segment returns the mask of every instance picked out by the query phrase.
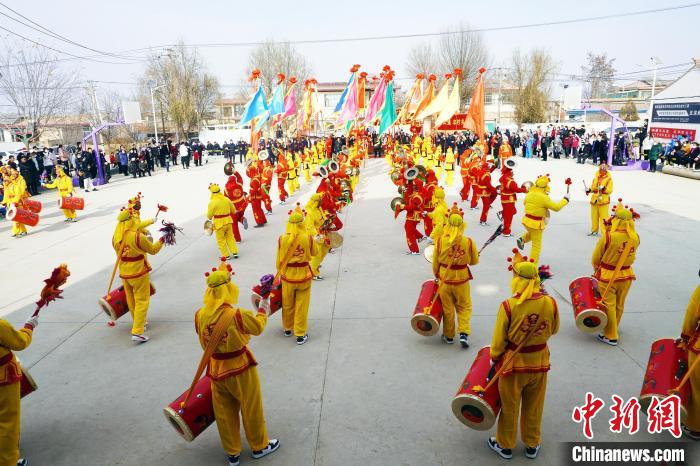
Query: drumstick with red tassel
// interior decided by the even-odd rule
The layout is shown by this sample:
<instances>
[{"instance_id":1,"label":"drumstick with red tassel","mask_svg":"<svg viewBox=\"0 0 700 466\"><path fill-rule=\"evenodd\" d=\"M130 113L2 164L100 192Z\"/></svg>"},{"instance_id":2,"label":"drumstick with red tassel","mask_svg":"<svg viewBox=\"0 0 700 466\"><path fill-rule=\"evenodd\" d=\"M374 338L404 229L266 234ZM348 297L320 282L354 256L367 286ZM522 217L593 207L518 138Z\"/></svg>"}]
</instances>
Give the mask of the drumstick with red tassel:
<instances>
[{"instance_id":1,"label":"drumstick with red tassel","mask_svg":"<svg viewBox=\"0 0 700 466\"><path fill-rule=\"evenodd\" d=\"M63 298L61 295L63 291L59 288L65 284L70 274L66 264L61 264L53 270L50 277L44 280L45 284L40 293L40 299L35 303L37 306L31 317L37 317L41 309L46 306L51 302Z\"/></svg>"},{"instance_id":2,"label":"drumstick with red tassel","mask_svg":"<svg viewBox=\"0 0 700 466\"><path fill-rule=\"evenodd\" d=\"M157 212L154 218L154 222L156 220L160 212L166 212L168 211L168 207L160 204L157 204Z\"/></svg>"},{"instance_id":3,"label":"drumstick with red tassel","mask_svg":"<svg viewBox=\"0 0 700 466\"><path fill-rule=\"evenodd\" d=\"M572 181L570 177L568 179L567 177L565 181L566 187L566 194L568 195L570 191L570 187L572 183Z\"/></svg>"}]
</instances>

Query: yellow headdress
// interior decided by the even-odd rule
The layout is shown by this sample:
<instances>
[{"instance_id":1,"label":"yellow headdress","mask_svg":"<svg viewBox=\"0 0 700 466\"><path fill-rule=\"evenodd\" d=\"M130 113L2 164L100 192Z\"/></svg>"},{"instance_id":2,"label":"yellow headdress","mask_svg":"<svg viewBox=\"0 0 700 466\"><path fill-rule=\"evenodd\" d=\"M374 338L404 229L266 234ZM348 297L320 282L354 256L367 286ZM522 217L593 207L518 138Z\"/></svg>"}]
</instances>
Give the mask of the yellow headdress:
<instances>
[{"instance_id":1,"label":"yellow headdress","mask_svg":"<svg viewBox=\"0 0 700 466\"><path fill-rule=\"evenodd\" d=\"M132 208L137 202L140 202L142 197L141 192L138 192L137 195L132 198L128 200L127 206L128 208Z\"/></svg>"},{"instance_id":2,"label":"yellow headdress","mask_svg":"<svg viewBox=\"0 0 700 466\"><path fill-rule=\"evenodd\" d=\"M294 210L289 211L289 216L286 228L286 233L294 235L300 234L304 232L304 223L306 211L302 210L298 202Z\"/></svg>"},{"instance_id":3,"label":"yellow headdress","mask_svg":"<svg viewBox=\"0 0 700 466\"><path fill-rule=\"evenodd\" d=\"M117 217L118 222L114 232L112 241L113 245L117 246L121 244L123 239L124 233L129 230L133 228L133 211L129 208L126 209L122 208L119 213Z\"/></svg>"},{"instance_id":4,"label":"yellow headdress","mask_svg":"<svg viewBox=\"0 0 700 466\"><path fill-rule=\"evenodd\" d=\"M518 298L516 304L519 304L530 298L535 293L540 291L540 278L537 265L534 260L520 254L517 248L513 248L513 257L506 258L510 264L507 269L513 272L513 277L511 281L511 289L514 296Z\"/></svg>"},{"instance_id":5,"label":"yellow headdress","mask_svg":"<svg viewBox=\"0 0 700 466\"><path fill-rule=\"evenodd\" d=\"M210 272L205 273L207 288L205 291L203 299L204 306L201 311L205 313L211 313L217 310L222 304L227 303L232 305L237 303L239 291L237 286L231 281L232 267L226 263L226 257L221 257L218 268L212 268Z\"/></svg>"},{"instance_id":6,"label":"yellow headdress","mask_svg":"<svg viewBox=\"0 0 700 466\"><path fill-rule=\"evenodd\" d=\"M466 228L466 224L463 219L464 214L463 210L458 208L456 201L446 215L447 221L443 229L442 235L442 239L450 246L460 237Z\"/></svg>"},{"instance_id":7,"label":"yellow headdress","mask_svg":"<svg viewBox=\"0 0 700 466\"><path fill-rule=\"evenodd\" d=\"M618 205L613 206L613 214L610 220L610 231L626 230L630 238L638 245L640 240L635 228L635 220L641 216L628 206L622 204L622 198L618 198Z\"/></svg>"},{"instance_id":8,"label":"yellow headdress","mask_svg":"<svg viewBox=\"0 0 700 466\"><path fill-rule=\"evenodd\" d=\"M221 192L220 187L218 184L214 183L210 183L208 188L211 193L219 193Z\"/></svg>"}]
</instances>

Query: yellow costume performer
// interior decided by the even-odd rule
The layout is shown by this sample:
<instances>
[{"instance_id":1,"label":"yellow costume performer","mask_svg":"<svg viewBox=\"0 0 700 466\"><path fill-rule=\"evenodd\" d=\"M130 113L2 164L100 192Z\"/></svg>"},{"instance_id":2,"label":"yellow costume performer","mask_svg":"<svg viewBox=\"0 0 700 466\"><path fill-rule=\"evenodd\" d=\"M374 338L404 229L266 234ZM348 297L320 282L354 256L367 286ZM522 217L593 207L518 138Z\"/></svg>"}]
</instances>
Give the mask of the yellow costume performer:
<instances>
[{"instance_id":1,"label":"yellow costume performer","mask_svg":"<svg viewBox=\"0 0 700 466\"><path fill-rule=\"evenodd\" d=\"M594 177L590 187L586 193L591 195L590 203L591 207L591 231L589 235L594 235L598 234L601 222L608 218L609 211L610 197L613 191L613 183L612 178L608 170L607 164L601 163Z\"/></svg>"},{"instance_id":2,"label":"yellow costume performer","mask_svg":"<svg viewBox=\"0 0 700 466\"><path fill-rule=\"evenodd\" d=\"M599 281L599 290L602 295L608 318L604 333L598 336L598 340L616 347L619 338L618 328L624 309L625 301L631 286L632 281L636 279L632 266L635 260L636 252L640 244L640 240L634 226L634 213L620 203L615 208L615 212L609 225L605 225L603 236L598 241L592 255L592 264L595 270L594 277Z\"/></svg>"},{"instance_id":3,"label":"yellow costume performer","mask_svg":"<svg viewBox=\"0 0 700 466\"><path fill-rule=\"evenodd\" d=\"M233 219L232 215L237 211L229 198L222 194L218 184L210 184L209 189L211 193L210 200L207 210L207 218L211 220L215 234L216 241L219 248L221 257L227 258L232 256L234 258L238 258L238 251L236 242L232 227Z\"/></svg>"},{"instance_id":4,"label":"yellow costume performer","mask_svg":"<svg viewBox=\"0 0 700 466\"><path fill-rule=\"evenodd\" d=\"M692 295L688 304L684 318L681 336L681 341L688 352L688 366L692 367L700 352L700 285L698 285ZM691 374L687 383L689 383L691 388L691 394L687 409L688 414L683 427L686 434L694 440L700 440L700 370L696 367Z\"/></svg>"},{"instance_id":5,"label":"yellow costume performer","mask_svg":"<svg viewBox=\"0 0 700 466\"><path fill-rule=\"evenodd\" d=\"M321 202L323 198L323 193L314 193L305 206L306 212L305 222L308 233L313 236L317 247L317 253L311 257L311 269L313 274L313 278L317 280L322 279L320 272L320 268L323 261L330 249L330 242L327 236L327 232L323 231L323 227L326 216L321 207Z\"/></svg>"},{"instance_id":6,"label":"yellow costume performer","mask_svg":"<svg viewBox=\"0 0 700 466\"><path fill-rule=\"evenodd\" d=\"M12 352L26 349L31 343L34 328L38 326L38 318L34 317L28 320L24 327L19 330L15 330L10 323L0 318L0 466L14 466L18 464L19 456L20 424L20 382L22 375L19 363Z\"/></svg>"},{"instance_id":7,"label":"yellow costume performer","mask_svg":"<svg viewBox=\"0 0 700 466\"><path fill-rule=\"evenodd\" d=\"M565 195L561 201L557 202L552 201L549 196L549 178L546 176L540 176L526 195L524 199L525 214L523 218L522 223L526 229L526 233L517 240L518 247L522 250L525 243L532 242L532 245L530 257L537 263L540 257L543 233L546 227L546 219L549 215L549 210L560 211L569 201L569 196Z\"/></svg>"},{"instance_id":8,"label":"yellow costume performer","mask_svg":"<svg viewBox=\"0 0 700 466\"><path fill-rule=\"evenodd\" d=\"M56 178L51 182L44 185L47 188L57 188L58 192L60 198L72 196L74 191L72 178L66 175L63 169L60 165L56 165ZM65 221L76 222L76 215L75 210L69 209L62 209L65 217Z\"/></svg>"},{"instance_id":9,"label":"yellow costume performer","mask_svg":"<svg viewBox=\"0 0 700 466\"><path fill-rule=\"evenodd\" d=\"M488 440L489 447L506 459L512 458L512 450L516 445L516 441L519 417L521 438L526 447L526 457L533 459L538 455L541 441L541 425L547 382L547 373L550 369L549 352L546 341L559 330L559 319L556 301L541 291L537 264L522 257L516 252L511 283L512 296L501 303L497 313L490 351L492 361L497 365L504 364L519 345L524 344L508 364L498 381L501 404L496 436Z\"/></svg>"},{"instance_id":10,"label":"yellow costume performer","mask_svg":"<svg viewBox=\"0 0 700 466\"><path fill-rule=\"evenodd\" d=\"M28 197L26 183L23 177L16 170L10 169L4 184L4 192L3 203L8 208L13 204L20 204L22 200ZM22 237L27 235L26 225L18 222L13 222L11 237Z\"/></svg>"},{"instance_id":11,"label":"yellow costume performer","mask_svg":"<svg viewBox=\"0 0 700 466\"><path fill-rule=\"evenodd\" d=\"M133 217L131 209L126 209L121 211L118 217L118 225L112 241L113 246L118 255L119 267L119 275L123 283L128 307L133 319L132 332L132 341L145 342L149 340L145 333L147 312L149 307L151 294L150 275L151 267L147 258L148 254L155 255L161 250L164 244L162 239L154 243L149 240L139 229L140 222Z\"/></svg>"},{"instance_id":12,"label":"yellow costume performer","mask_svg":"<svg viewBox=\"0 0 700 466\"><path fill-rule=\"evenodd\" d=\"M261 388L257 368L257 362L247 346L251 336L261 335L265 327L269 310L269 302L265 299L256 313L237 307L239 290L231 280L229 267L223 261L218 269L206 274L207 288L204 295L203 306L195 315L195 326L202 349L206 347L219 320L223 318L231 319L222 339L216 347L208 366L208 374L212 380L212 399L216 421L223 447L229 457L229 464L238 465L241 449L240 426L241 420L254 458L260 458L275 451L281 443L275 439L269 440L264 417Z\"/></svg>"},{"instance_id":13,"label":"yellow costume performer","mask_svg":"<svg viewBox=\"0 0 700 466\"><path fill-rule=\"evenodd\" d=\"M285 234L279 237L276 264L276 268L281 278L282 290L282 317L285 336L291 336L293 331L299 345L303 344L308 340L307 323L310 302L312 273L310 264L311 258L319 253L318 248L312 236L308 234L304 220L304 212L298 207L290 213Z\"/></svg>"},{"instance_id":14,"label":"yellow costume performer","mask_svg":"<svg viewBox=\"0 0 700 466\"><path fill-rule=\"evenodd\" d=\"M455 161L455 156L453 151L450 146L447 150L445 157L444 167L446 174L446 186L451 187L454 179Z\"/></svg>"},{"instance_id":15,"label":"yellow costume performer","mask_svg":"<svg viewBox=\"0 0 700 466\"><path fill-rule=\"evenodd\" d=\"M445 201L445 193L443 189L439 187L436 187L433 193L432 202L434 206L433 211L428 213L432 220L433 229L430 235L431 240L434 242L440 238L444 226L447 220L448 211L448 207Z\"/></svg>"},{"instance_id":16,"label":"yellow costume performer","mask_svg":"<svg viewBox=\"0 0 700 466\"><path fill-rule=\"evenodd\" d=\"M432 269L434 275L439 281L439 295L443 309L443 341L451 345L455 334L455 312L456 312L461 345L465 348L469 347L469 335L471 331L470 323L472 311L472 306L469 281L473 278L469 266L477 264L479 259L478 251L473 240L463 235L466 225L463 219L463 212L457 209L456 202L450 211L447 223L437 241L433 252Z\"/></svg>"},{"instance_id":17,"label":"yellow costume performer","mask_svg":"<svg viewBox=\"0 0 700 466\"><path fill-rule=\"evenodd\" d=\"M287 172L287 185L290 196L299 189L298 172L298 163L296 163L294 157L289 151L286 155L287 165L289 168Z\"/></svg>"}]
</instances>

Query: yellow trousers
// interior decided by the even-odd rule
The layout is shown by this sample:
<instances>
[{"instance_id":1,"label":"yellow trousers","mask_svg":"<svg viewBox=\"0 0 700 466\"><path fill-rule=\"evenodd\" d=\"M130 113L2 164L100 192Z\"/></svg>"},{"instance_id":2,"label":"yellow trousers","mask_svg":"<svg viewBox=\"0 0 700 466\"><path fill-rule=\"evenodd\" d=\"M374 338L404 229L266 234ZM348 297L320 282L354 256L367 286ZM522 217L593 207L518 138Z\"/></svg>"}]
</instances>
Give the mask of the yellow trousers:
<instances>
[{"instance_id":1,"label":"yellow trousers","mask_svg":"<svg viewBox=\"0 0 700 466\"><path fill-rule=\"evenodd\" d=\"M304 169L304 176L307 183L310 183L311 181L310 171L309 168L305 168L307 169Z\"/></svg>"},{"instance_id":2,"label":"yellow trousers","mask_svg":"<svg viewBox=\"0 0 700 466\"><path fill-rule=\"evenodd\" d=\"M544 230L539 230L525 227L527 231L522 237L524 243L532 242L530 254L528 257L534 259L535 263L538 263L541 252L542 244L542 238Z\"/></svg>"},{"instance_id":3,"label":"yellow trousers","mask_svg":"<svg viewBox=\"0 0 700 466\"><path fill-rule=\"evenodd\" d=\"M307 333L308 319L308 314L310 302L311 281L300 283L289 283L283 280L282 283L282 314L283 326L285 330L293 330L295 336L303 336Z\"/></svg>"},{"instance_id":4,"label":"yellow trousers","mask_svg":"<svg viewBox=\"0 0 700 466\"><path fill-rule=\"evenodd\" d=\"M442 165L436 165L436 167L434 169L436 176L436 177L438 180L442 177L443 167Z\"/></svg>"},{"instance_id":5,"label":"yellow trousers","mask_svg":"<svg viewBox=\"0 0 700 466\"><path fill-rule=\"evenodd\" d=\"M600 223L604 220L608 218L609 212L609 204L601 205L595 204L591 204L591 232L598 232L600 227Z\"/></svg>"},{"instance_id":6,"label":"yellow trousers","mask_svg":"<svg viewBox=\"0 0 700 466\"><path fill-rule=\"evenodd\" d=\"M471 330L470 321L472 313L472 304L470 294L470 286L468 281L466 283L458 285L452 285L444 284L440 286L439 294L443 309L443 334L448 338L454 338L455 334L455 311L457 316L457 332L462 333L471 334Z\"/></svg>"},{"instance_id":7,"label":"yellow trousers","mask_svg":"<svg viewBox=\"0 0 700 466\"><path fill-rule=\"evenodd\" d=\"M541 443L541 424L545 398L547 381L547 372L538 373L514 373L498 379L498 387L501 400L501 409L498 419L496 438L498 443L502 448L513 449L516 445L518 422L520 420L521 439L527 447L533 448Z\"/></svg>"},{"instance_id":8,"label":"yellow trousers","mask_svg":"<svg viewBox=\"0 0 700 466\"><path fill-rule=\"evenodd\" d=\"M685 425L691 430L698 432L700 432L700 371L694 370L691 374L688 382L691 388L690 400L689 400L687 408L688 413ZM689 350L688 355L688 367L692 367L693 363L698 356L698 355Z\"/></svg>"},{"instance_id":9,"label":"yellow trousers","mask_svg":"<svg viewBox=\"0 0 700 466\"><path fill-rule=\"evenodd\" d=\"M233 254L238 254L238 250L234 234L232 228L230 224L227 224L220 228L215 231L216 241L220 251L222 257L227 257Z\"/></svg>"},{"instance_id":10,"label":"yellow trousers","mask_svg":"<svg viewBox=\"0 0 700 466\"><path fill-rule=\"evenodd\" d=\"M448 186L452 186L454 177L454 170L446 170L446 185Z\"/></svg>"},{"instance_id":11,"label":"yellow trousers","mask_svg":"<svg viewBox=\"0 0 700 466\"><path fill-rule=\"evenodd\" d=\"M147 314L150 302L150 279L148 274L141 277L130 279L122 279L127 301L127 304L133 320L132 330L132 334L136 335L144 333L145 329Z\"/></svg>"},{"instance_id":12,"label":"yellow trousers","mask_svg":"<svg viewBox=\"0 0 700 466\"><path fill-rule=\"evenodd\" d=\"M604 336L610 339L617 340L619 336L618 333L618 327L623 313L626 298L632 283L631 279L623 281L618 281L613 283L605 296L603 302L606 309L608 320L604 332ZM600 293L603 294L607 286L607 282L600 282L599 287Z\"/></svg>"},{"instance_id":13,"label":"yellow trousers","mask_svg":"<svg viewBox=\"0 0 700 466\"><path fill-rule=\"evenodd\" d=\"M316 241L318 248L318 254L312 257L310 263L313 275L318 277L320 274L320 267L322 262L330 249L330 245L325 241Z\"/></svg>"},{"instance_id":14,"label":"yellow trousers","mask_svg":"<svg viewBox=\"0 0 700 466\"><path fill-rule=\"evenodd\" d=\"M13 222L12 229L12 234L14 235L18 235L21 233L26 233L27 231L25 225L17 222Z\"/></svg>"},{"instance_id":15,"label":"yellow trousers","mask_svg":"<svg viewBox=\"0 0 700 466\"><path fill-rule=\"evenodd\" d=\"M238 375L227 378L221 381L212 381L212 399L216 421L223 447L228 455L239 455L241 451L240 429L241 417L248 443L253 451L261 450L267 446L269 442L263 411L262 396L257 368L254 366Z\"/></svg>"},{"instance_id":16,"label":"yellow trousers","mask_svg":"<svg viewBox=\"0 0 700 466\"><path fill-rule=\"evenodd\" d=\"M76 211L74 210L66 209L62 209L65 218L70 219L76 218Z\"/></svg>"},{"instance_id":17,"label":"yellow trousers","mask_svg":"<svg viewBox=\"0 0 700 466\"><path fill-rule=\"evenodd\" d=\"M9 385L0 386L0 466L15 466L19 458L20 422L20 383L14 383Z\"/></svg>"}]
</instances>

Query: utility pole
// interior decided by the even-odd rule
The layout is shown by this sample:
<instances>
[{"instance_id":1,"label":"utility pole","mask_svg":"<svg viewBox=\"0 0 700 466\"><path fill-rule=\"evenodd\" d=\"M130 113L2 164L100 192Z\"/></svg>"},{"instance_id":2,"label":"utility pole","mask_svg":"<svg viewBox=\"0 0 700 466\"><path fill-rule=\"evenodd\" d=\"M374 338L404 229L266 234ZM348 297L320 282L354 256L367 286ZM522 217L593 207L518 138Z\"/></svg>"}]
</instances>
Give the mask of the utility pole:
<instances>
[{"instance_id":1,"label":"utility pole","mask_svg":"<svg viewBox=\"0 0 700 466\"><path fill-rule=\"evenodd\" d=\"M500 126L501 120L501 96L502 74L502 69L498 68L498 74L497 103L497 126Z\"/></svg>"},{"instance_id":2,"label":"utility pole","mask_svg":"<svg viewBox=\"0 0 700 466\"><path fill-rule=\"evenodd\" d=\"M102 124L103 122L100 109L99 104L96 93L95 85L94 81L88 81L89 86L88 89L90 93L93 104L96 117L99 124Z\"/></svg>"},{"instance_id":3,"label":"utility pole","mask_svg":"<svg viewBox=\"0 0 700 466\"><path fill-rule=\"evenodd\" d=\"M157 124L155 108L154 95L154 91L165 86L163 85L156 86L156 82L152 80L148 80L148 85L150 90L152 107L152 113L154 128L154 136L157 144L159 142L157 130Z\"/></svg>"},{"instance_id":4,"label":"utility pole","mask_svg":"<svg viewBox=\"0 0 700 466\"><path fill-rule=\"evenodd\" d=\"M664 63L656 56L650 58L654 66L653 71L653 77L649 109L648 114L648 127L650 126L652 119L653 113L653 109L655 93L655 89L657 78L657 73L658 65Z\"/></svg>"}]
</instances>

